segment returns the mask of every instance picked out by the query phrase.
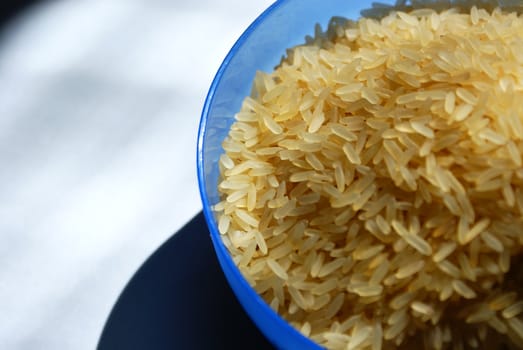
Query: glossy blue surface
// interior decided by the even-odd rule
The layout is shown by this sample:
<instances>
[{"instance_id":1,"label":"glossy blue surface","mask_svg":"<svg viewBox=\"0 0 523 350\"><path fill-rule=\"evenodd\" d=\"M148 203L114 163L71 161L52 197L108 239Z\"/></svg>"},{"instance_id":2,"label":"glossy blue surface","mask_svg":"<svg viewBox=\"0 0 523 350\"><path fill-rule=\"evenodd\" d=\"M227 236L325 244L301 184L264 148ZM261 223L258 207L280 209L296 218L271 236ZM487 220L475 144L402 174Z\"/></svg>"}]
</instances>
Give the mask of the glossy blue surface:
<instances>
[{"instance_id":1,"label":"glossy blue surface","mask_svg":"<svg viewBox=\"0 0 523 350\"><path fill-rule=\"evenodd\" d=\"M219 175L218 162L220 155L223 151L221 144L234 120L234 115L240 108L242 100L249 95L253 79L257 70L270 72L279 63L287 48L303 43L305 36L314 34L314 25L318 23L325 29L330 18L334 16L342 16L353 19L359 18L362 10L370 8L372 1L324 0L284 0L277 2L269 8L246 30L233 47L223 62L212 84L203 109L198 138L197 162L199 183L204 212L218 258L227 279L238 299L249 315L260 329L275 346L282 349L319 349L320 347L294 329L268 306L249 285L233 262L219 235L215 218L211 206L219 201L217 185ZM391 4L395 1L379 1L383 3Z\"/></svg>"}]
</instances>

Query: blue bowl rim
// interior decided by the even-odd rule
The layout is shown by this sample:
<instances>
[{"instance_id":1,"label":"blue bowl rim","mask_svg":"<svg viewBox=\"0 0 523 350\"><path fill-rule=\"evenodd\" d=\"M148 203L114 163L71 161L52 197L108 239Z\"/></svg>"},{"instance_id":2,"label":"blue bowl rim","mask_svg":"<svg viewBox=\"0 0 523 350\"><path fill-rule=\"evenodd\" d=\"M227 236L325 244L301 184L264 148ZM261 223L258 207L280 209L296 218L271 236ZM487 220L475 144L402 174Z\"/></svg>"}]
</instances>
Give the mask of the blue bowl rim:
<instances>
[{"instance_id":1,"label":"blue bowl rim","mask_svg":"<svg viewBox=\"0 0 523 350\"><path fill-rule=\"evenodd\" d=\"M292 334L300 338L311 346L320 349L319 345L303 335L286 321L267 304L249 284L233 261L228 250L225 246L219 233L217 225L215 221L212 209L206 194L203 154L205 143L205 138L207 117L214 98L215 91L218 87L221 80L232 59L237 53L255 30L264 20L276 10L285 4L287 0L277 0L260 14L248 27L237 40L228 53L219 68L212 82L206 97L202 111L198 132L197 143L197 171L199 190L203 206L203 212L212 238L214 242L214 247L220 251L220 254L226 257L224 262L232 272L243 288L252 291L252 297L265 314L281 329Z\"/></svg>"}]
</instances>

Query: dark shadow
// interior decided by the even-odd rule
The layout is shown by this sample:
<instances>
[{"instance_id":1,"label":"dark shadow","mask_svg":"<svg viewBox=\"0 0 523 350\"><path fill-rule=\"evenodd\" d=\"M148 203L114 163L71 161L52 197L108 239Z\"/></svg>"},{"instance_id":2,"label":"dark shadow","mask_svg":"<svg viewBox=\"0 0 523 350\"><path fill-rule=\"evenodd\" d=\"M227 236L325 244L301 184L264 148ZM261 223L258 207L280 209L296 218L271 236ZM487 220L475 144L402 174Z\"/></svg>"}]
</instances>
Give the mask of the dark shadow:
<instances>
[{"instance_id":1,"label":"dark shadow","mask_svg":"<svg viewBox=\"0 0 523 350\"><path fill-rule=\"evenodd\" d=\"M199 213L196 217L158 249L141 267L123 291L112 311L105 326L98 345L99 350L129 349L273 349L244 312L227 283L216 258L203 214Z\"/></svg>"},{"instance_id":2,"label":"dark shadow","mask_svg":"<svg viewBox=\"0 0 523 350\"><path fill-rule=\"evenodd\" d=\"M13 21L30 7L37 3L42 3L45 1L31 0L18 0L14 1L4 1L0 2L0 37L3 33L4 27Z\"/></svg>"}]
</instances>

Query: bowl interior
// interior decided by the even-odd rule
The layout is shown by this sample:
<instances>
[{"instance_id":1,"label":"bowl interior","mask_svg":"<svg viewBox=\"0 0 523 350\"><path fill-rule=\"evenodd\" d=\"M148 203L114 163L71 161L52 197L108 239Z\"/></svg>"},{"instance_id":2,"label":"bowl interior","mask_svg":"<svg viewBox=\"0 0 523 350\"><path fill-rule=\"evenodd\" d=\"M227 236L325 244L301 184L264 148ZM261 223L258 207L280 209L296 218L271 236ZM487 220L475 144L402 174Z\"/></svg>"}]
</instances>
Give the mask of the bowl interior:
<instances>
[{"instance_id":1,"label":"bowl interior","mask_svg":"<svg viewBox=\"0 0 523 350\"><path fill-rule=\"evenodd\" d=\"M203 110L198 139L197 162L199 183L204 212L219 261L226 276L240 302L257 325L274 344L282 348L319 349L319 347L296 331L274 312L265 303L248 284L232 260L220 237L217 227L216 216L211 207L220 200L217 188L219 177L218 159L223 152L221 144L234 120L234 116L239 110L243 99L250 94L253 79L257 70L269 72L279 63L287 48L304 43L305 35L313 35L315 23L319 23L324 30L332 16L341 16L351 19L359 19L362 10L371 8L372 1L323 0L281 0L269 7L241 36L224 60L210 88ZM394 5L394 0L384 0L380 3Z\"/></svg>"}]
</instances>

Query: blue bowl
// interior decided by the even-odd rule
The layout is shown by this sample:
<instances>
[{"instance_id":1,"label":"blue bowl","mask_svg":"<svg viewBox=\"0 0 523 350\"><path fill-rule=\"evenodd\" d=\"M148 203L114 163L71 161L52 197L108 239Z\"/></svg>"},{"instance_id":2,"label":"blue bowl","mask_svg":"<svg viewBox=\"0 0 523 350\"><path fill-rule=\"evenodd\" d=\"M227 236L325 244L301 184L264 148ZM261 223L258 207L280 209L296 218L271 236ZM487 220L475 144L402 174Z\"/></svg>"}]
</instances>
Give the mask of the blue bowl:
<instances>
[{"instance_id":1,"label":"blue bowl","mask_svg":"<svg viewBox=\"0 0 523 350\"><path fill-rule=\"evenodd\" d=\"M276 347L283 349L321 349L318 345L301 334L270 308L248 283L234 263L219 234L216 216L212 209L213 205L219 202L219 194L217 188L219 173L218 159L223 152L221 145L231 126L244 98L249 95L254 77L257 70L269 72L278 64L288 48L304 43L305 35L313 35L315 23L319 23L324 30L332 16L341 16L352 19L359 19L361 11L371 7L372 1L324 0L281 0L272 5L252 23L234 45L224 60L213 81L204 104L199 130L197 150L197 167L200 192L203 204L203 209L217 256L226 278L239 301L256 325ZM394 0L380 0L381 3L393 5Z\"/></svg>"}]
</instances>

